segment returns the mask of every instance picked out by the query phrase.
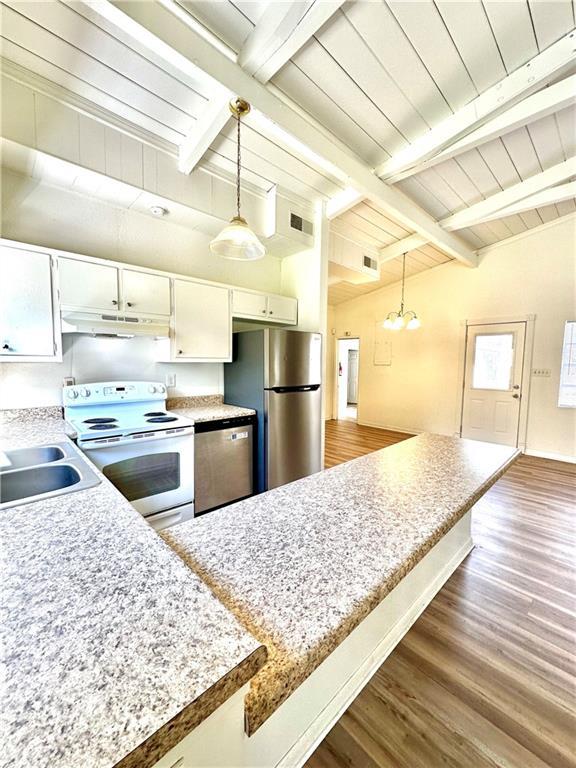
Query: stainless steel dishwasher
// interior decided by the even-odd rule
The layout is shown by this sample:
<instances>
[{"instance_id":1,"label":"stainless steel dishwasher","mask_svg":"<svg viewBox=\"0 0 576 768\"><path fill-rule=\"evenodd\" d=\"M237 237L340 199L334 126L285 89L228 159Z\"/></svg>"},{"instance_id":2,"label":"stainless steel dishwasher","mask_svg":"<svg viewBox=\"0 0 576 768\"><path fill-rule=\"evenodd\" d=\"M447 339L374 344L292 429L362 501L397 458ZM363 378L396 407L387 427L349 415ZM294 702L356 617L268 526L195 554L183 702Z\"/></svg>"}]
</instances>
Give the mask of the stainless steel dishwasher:
<instances>
[{"instance_id":1,"label":"stainless steel dishwasher","mask_svg":"<svg viewBox=\"0 0 576 768\"><path fill-rule=\"evenodd\" d=\"M194 512L195 516L252 495L254 488L254 450L253 433L256 417L249 416L195 423L194 471L195 497Z\"/></svg>"}]
</instances>

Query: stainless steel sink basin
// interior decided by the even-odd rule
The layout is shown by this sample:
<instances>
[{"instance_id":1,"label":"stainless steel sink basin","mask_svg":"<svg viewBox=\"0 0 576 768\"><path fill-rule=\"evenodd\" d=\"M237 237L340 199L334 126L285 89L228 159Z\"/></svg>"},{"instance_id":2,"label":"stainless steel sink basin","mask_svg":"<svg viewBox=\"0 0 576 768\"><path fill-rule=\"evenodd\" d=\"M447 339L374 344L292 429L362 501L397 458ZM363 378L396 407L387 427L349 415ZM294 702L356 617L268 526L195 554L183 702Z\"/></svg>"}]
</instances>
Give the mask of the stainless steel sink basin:
<instances>
[{"instance_id":1,"label":"stainless steel sink basin","mask_svg":"<svg viewBox=\"0 0 576 768\"><path fill-rule=\"evenodd\" d=\"M101 481L83 458L76 454L70 445L63 443L46 446L40 446L8 452L0 455L3 465L0 475L0 509L85 489L98 485Z\"/></svg>"},{"instance_id":2,"label":"stainless steel sink basin","mask_svg":"<svg viewBox=\"0 0 576 768\"><path fill-rule=\"evenodd\" d=\"M6 452L0 452L0 472L3 472L55 462L65 458L74 458L73 450L65 444L61 445L54 445L40 446L15 450Z\"/></svg>"}]
</instances>

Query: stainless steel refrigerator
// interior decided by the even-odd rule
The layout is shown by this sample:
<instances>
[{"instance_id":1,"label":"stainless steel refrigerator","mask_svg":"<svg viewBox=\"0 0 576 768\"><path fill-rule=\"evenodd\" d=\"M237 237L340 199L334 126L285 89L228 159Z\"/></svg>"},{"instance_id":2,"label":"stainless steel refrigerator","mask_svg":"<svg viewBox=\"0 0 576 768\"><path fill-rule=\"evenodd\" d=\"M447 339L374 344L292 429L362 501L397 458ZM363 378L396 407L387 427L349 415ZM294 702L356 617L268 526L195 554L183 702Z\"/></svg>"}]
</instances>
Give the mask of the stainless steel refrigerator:
<instances>
[{"instance_id":1,"label":"stainless steel refrigerator","mask_svg":"<svg viewBox=\"0 0 576 768\"><path fill-rule=\"evenodd\" d=\"M235 333L233 362L224 365L225 402L255 409L258 417L257 442L257 492L268 490L319 471L322 467L321 448L321 392L322 344L321 334L291 330L267 329Z\"/></svg>"}]
</instances>

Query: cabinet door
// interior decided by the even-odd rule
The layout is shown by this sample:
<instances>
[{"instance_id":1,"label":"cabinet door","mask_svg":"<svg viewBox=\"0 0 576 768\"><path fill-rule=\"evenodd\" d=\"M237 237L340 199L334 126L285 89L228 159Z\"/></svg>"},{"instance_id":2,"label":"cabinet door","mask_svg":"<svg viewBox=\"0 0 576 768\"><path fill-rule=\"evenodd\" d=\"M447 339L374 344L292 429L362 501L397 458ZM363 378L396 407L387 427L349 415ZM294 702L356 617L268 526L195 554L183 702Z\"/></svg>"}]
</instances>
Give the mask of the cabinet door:
<instances>
[{"instance_id":1,"label":"cabinet door","mask_svg":"<svg viewBox=\"0 0 576 768\"><path fill-rule=\"evenodd\" d=\"M61 302L63 306L80 310L112 311L119 307L118 284L118 271L116 267L98 264L67 258L59 258L59 275Z\"/></svg>"},{"instance_id":2,"label":"cabinet door","mask_svg":"<svg viewBox=\"0 0 576 768\"><path fill-rule=\"evenodd\" d=\"M170 315L170 283L168 277L129 270L122 270L122 310L126 312L134 312L140 314Z\"/></svg>"},{"instance_id":3,"label":"cabinet door","mask_svg":"<svg viewBox=\"0 0 576 768\"><path fill-rule=\"evenodd\" d=\"M276 296L268 296L268 316L270 321L297 324L297 300L293 298Z\"/></svg>"},{"instance_id":4,"label":"cabinet door","mask_svg":"<svg viewBox=\"0 0 576 768\"><path fill-rule=\"evenodd\" d=\"M238 290L232 290L232 312L234 316L246 316L262 319L267 316L268 311L267 306L267 299L266 295Z\"/></svg>"},{"instance_id":5,"label":"cabinet door","mask_svg":"<svg viewBox=\"0 0 576 768\"><path fill-rule=\"evenodd\" d=\"M231 361L232 339L230 300L230 292L227 288L180 280L174 280L174 315L173 358L178 359L213 361Z\"/></svg>"},{"instance_id":6,"label":"cabinet door","mask_svg":"<svg viewBox=\"0 0 576 768\"><path fill-rule=\"evenodd\" d=\"M37 357L55 358L55 343L51 259L49 254L2 246L0 250L0 337L1 355L6 358Z\"/></svg>"}]
</instances>

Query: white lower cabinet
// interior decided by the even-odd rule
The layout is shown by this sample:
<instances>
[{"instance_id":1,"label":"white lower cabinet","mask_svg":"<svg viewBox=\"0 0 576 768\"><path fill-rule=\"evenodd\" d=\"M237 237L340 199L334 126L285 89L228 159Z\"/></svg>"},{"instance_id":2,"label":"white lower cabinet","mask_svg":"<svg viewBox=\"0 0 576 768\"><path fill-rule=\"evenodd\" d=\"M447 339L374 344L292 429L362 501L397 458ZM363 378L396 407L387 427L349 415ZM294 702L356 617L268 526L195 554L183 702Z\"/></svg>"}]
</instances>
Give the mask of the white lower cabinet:
<instances>
[{"instance_id":1,"label":"white lower cabinet","mask_svg":"<svg viewBox=\"0 0 576 768\"><path fill-rule=\"evenodd\" d=\"M232 292L232 313L234 317L261 320L261 321L295 325L297 322L298 304L297 300L293 298L235 289Z\"/></svg>"},{"instance_id":2,"label":"white lower cabinet","mask_svg":"<svg viewBox=\"0 0 576 768\"><path fill-rule=\"evenodd\" d=\"M56 307L51 254L5 246L0 246L0 359L19 361L61 361L61 341L58 312Z\"/></svg>"},{"instance_id":3,"label":"white lower cabinet","mask_svg":"<svg viewBox=\"0 0 576 768\"><path fill-rule=\"evenodd\" d=\"M230 292L228 288L176 279L173 282L173 333L171 341L171 358L176 361L186 361L229 362L232 358L232 334Z\"/></svg>"}]
</instances>

